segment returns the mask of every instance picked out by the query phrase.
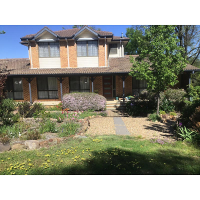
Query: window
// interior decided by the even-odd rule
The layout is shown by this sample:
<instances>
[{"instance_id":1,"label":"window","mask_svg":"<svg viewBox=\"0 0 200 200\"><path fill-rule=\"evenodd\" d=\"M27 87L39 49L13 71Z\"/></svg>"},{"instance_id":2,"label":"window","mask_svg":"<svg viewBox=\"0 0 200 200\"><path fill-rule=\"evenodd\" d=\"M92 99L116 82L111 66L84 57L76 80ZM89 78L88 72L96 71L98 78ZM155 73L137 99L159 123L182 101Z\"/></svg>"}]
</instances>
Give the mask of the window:
<instances>
[{"instance_id":1,"label":"window","mask_svg":"<svg viewBox=\"0 0 200 200\"><path fill-rule=\"evenodd\" d=\"M97 57L98 55L98 45L97 41L78 41L77 44L77 56L80 57Z\"/></svg>"},{"instance_id":2,"label":"window","mask_svg":"<svg viewBox=\"0 0 200 200\"><path fill-rule=\"evenodd\" d=\"M58 99L58 94L57 79L54 77L41 77L37 78L38 95L38 99Z\"/></svg>"},{"instance_id":3,"label":"window","mask_svg":"<svg viewBox=\"0 0 200 200\"><path fill-rule=\"evenodd\" d=\"M133 94L139 94L144 90L147 88L147 84L145 80L137 80L136 77L133 77L132 80L132 84Z\"/></svg>"},{"instance_id":4,"label":"window","mask_svg":"<svg viewBox=\"0 0 200 200\"><path fill-rule=\"evenodd\" d=\"M70 77L70 92L90 92L90 90L89 77Z\"/></svg>"},{"instance_id":5,"label":"window","mask_svg":"<svg viewBox=\"0 0 200 200\"><path fill-rule=\"evenodd\" d=\"M110 54L117 54L117 44L109 44L110 52Z\"/></svg>"},{"instance_id":6,"label":"window","mask_svg":"<svg viewBox=\"0 0 200 200\"><path fill-rule=\"evenodd\" d=\"M41 58L56 57L60 57L59 44L58 42L53 42L49 43L45 42L40 42L42 43L38 43L39 47L39 57Z\"/></svg>"},{"instance_id":7,"label":"window","mask_svg":"<svg viewBox=\"0 0 200 200\"><path fill-rule=\"evenodd\" d=\"M4 90L5 90L7 97L8 98L16 100L22 100L24 99L23 94L23 90L22 79L20 78L12 78L8 77L6 82L6 86Z\"/></svg>"}]
</instances>

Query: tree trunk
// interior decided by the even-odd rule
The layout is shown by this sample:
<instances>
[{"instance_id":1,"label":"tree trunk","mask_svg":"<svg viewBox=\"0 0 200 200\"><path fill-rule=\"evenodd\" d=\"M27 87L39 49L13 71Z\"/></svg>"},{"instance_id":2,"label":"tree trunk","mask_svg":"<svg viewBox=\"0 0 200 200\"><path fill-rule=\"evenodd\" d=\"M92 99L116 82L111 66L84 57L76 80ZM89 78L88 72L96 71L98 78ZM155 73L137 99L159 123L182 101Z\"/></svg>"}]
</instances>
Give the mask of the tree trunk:
<instances>
[{"instance_id":1,"label":"tree trunk","mask_svg":"<svg viewBox=\"0 0 200 200\"><path fill-rule=\"evenodd\" d=\"M158 93L157 98L157 115L159 115L159 111L160 101L160 93Z\"/></svg>"}]
</instances>

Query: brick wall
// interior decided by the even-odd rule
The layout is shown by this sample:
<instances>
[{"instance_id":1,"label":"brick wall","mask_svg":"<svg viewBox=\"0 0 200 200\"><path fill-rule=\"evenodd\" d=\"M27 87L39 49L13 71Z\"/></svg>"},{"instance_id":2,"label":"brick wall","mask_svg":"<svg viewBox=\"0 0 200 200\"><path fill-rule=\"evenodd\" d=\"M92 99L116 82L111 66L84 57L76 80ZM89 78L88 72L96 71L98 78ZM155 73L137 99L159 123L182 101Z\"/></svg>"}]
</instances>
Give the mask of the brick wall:
<instances>
[{"instance_id":1,"label":"brick wall","mask_svg":"<svg viewBox=\"0 0 200 200\"><path fill-rule=\"evenodd\" d=\"M99 39L99 50L98 48L99 52L99 67L104 66L105 66L105 39Z\"/></svg>"},{"instance_id":2,"label":"brick wall","mask_svg":"<svg viewBox=\"0 0 200 200\"><path fill-rule=\"evenodd\" d=\"M121 97L122 97L123 93L123 82L121 78L119 77L121 76L116 76L116 96ZM125 79L125 96L131 94L132 94L132 78L133 77L129 76Z\"/></svg>"},{"instance_id":3,"label":"brick wall","mask_svg":"<svg viewBox=\"0 0 200 200\"><path fill-rule=\"evenodd\" d=\"M103 95L103 80L102 76L97 76L94 81L94 91L97 90L98 90L98 94Z\"/></svg>"},{"instance_id":4,"label":"brick wall","mask_svg":"<svg viewBox=\"0 0 200 200\"><path fill-rule=\"evenodd\" d=\"M33 68L39 68L39 55L38 44L35 42L31 42L31 47L32 61Z\"/></svg>"},{"instance_id":5,"label":"brick wall","mask_svg":"<svg viewBox=\"0 0 200 200\"><path fill-rule=\"evenodd\" d=\"M68 67L68 62L67 47L67 42L65 41L60 41L60 56L61 68L65 68Z\"/></svg>"},{"instance_id":6,"label":"brick wall","mask_svg":"<svg viewBox=\"0 0 200 200\"><path fill-rule=\"evenodd\" d=\"M69 57L70 67L74 67L73 68L77 67L77 57L76 44L74 40L69 41L71 40L68 41L69 53Z\"/></svg>"}]
</instances>

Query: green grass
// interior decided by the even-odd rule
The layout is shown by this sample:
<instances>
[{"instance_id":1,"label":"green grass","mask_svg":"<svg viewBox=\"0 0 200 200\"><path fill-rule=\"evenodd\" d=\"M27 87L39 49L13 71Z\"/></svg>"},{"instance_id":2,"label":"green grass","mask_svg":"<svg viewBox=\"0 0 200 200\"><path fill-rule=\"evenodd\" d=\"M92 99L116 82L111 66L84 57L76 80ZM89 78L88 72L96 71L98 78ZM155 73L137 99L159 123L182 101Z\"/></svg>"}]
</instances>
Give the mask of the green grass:
<instances>
[{"instance_id":1,"label":"green grass","mask_svg":"<svg viewBox=\"0 0 200 200\"><path fill-rule=\"evenodd\" d=\"M157 143L152 143L146 140L140 140L132 137L124 136L99 136L97 137L90 137L82 139L78 138L75 139L71 138L64 144L53 146L48 149L43 148L38 150L30 151L13 151L2 153L0 155L0 174L77 174L127 174L125 175L134 174L200 174L199 164L200 166L200 150L183 142L167 143L162 145Z\"/></svg>"},{"instance_id":2,"label":"green grass","mask_svg":"<svg viewBox=\"0 0 200 200\"><path fill-rule=\"evenodd\" d=\"M60 126L59 131L59 136L61 137L65 137L70 135L74 135L77 131L77 130L80 126L80 124L72 122L68 123L67 123Z\"/></svg>"}]
</instances>

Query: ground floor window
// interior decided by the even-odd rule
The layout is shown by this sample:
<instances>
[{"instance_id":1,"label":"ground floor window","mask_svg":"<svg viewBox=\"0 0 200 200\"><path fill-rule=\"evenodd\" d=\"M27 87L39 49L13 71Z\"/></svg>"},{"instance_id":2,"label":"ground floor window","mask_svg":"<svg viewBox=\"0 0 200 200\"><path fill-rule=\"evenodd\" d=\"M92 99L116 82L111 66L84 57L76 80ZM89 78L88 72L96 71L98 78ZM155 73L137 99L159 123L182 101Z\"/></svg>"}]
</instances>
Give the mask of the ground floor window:
<instances>
[{"instance_id":1,"label":"ground floor window","mask_svg":"<svg viewBox=\"0 0 200 200\"><path fill-rule=\"evenodd\" d=\"M54 77L38 77L37 80L38 97L38 99L58 99L58 90L57 79Z\"/></svg>"},{"instance_id":2,"label":"ground floor window","mask_svg":"<svg viewBox=\"0 0 200 200\"><path fill-rule=\"evenodd\" d=\"M79 77L75 76L74 77L70 77L70 93L75 92L90 92L90 88L89 77L83 76Z\"/></svg>"},{"instance_id":3,"label":"ground floor window","mask_svg":"<svg viewBox=\"0 0 200 200\"><path fill-rule=\"evenodd\" d=\"M8 77L6 81L6 85L4 89L6 94L6 97L11 99L18 100L22 100L24 99L23 94L23 89L22 78L14 78Z\"/></svg>"},{"instance_id":4,"label":"ground floor window","mask_svg":"<svg viewBox=\"0 0 200 200\"><path fill-rule=\"evenodd\" d=\"M136 77L133 77L132 80L132 85L133 95L137 95L141 94L141 92L147 88L147 84L145 80L137 80Z\"/></svg>"}]
</instances>

